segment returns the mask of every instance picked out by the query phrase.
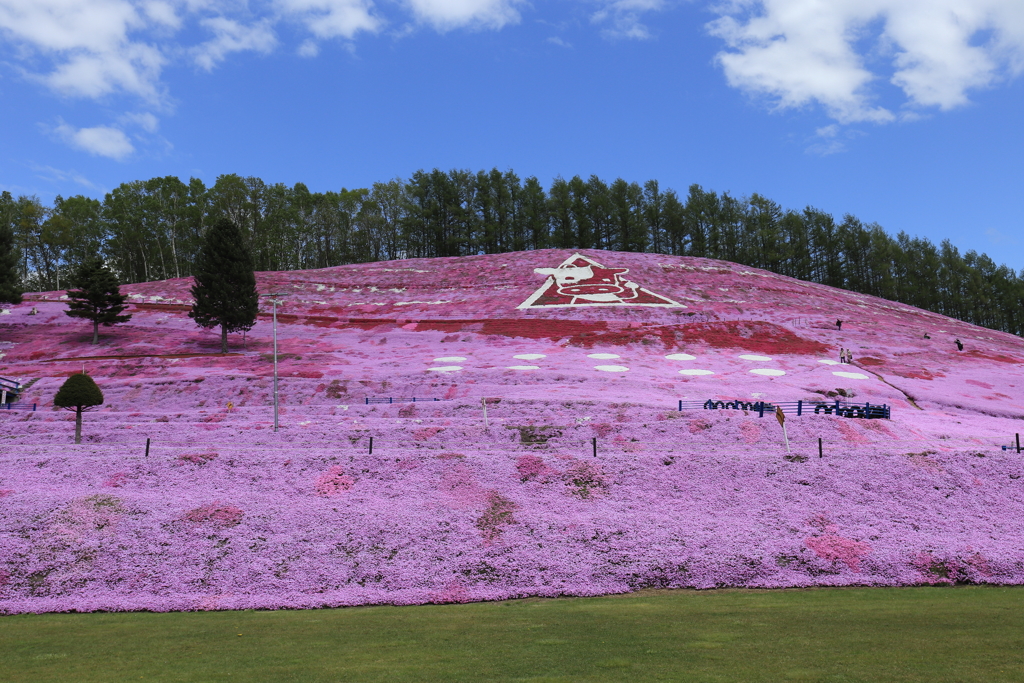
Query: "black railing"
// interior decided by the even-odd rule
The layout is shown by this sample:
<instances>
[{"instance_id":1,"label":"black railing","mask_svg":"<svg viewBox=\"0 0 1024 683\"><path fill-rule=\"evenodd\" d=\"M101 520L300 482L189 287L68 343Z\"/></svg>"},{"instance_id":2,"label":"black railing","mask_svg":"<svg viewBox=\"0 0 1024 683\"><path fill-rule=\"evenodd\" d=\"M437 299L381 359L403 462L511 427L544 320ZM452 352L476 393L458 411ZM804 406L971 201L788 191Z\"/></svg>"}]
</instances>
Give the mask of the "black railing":
<instances>
[{"instance_id":1,"label":"black railing","mask_svg":"<svg viewBox=\"0 0 1024 683\"><path fill-rule=\"evenodd\" d=\"M887 404L849 403L837 400L832 402L818 401L776 402L752 401L737 399L709 399L705 401L679 401L679 411L701 409L731 409L757 412L759 417L775 414L778 408L785 414L801 416L805 413L823 414L854 418L875 419L890 419L890 408Z\"/></svg>"},{"instance_id":2,"label":"black railing","mask_svg":"<svg viewBox=\"0 0 1024 683\"><path fill-rule=\"evenodd\" d=\"M373 397L365 397L365 405L374 404L383 404L417 402L434 402L446 400L447 399L431 398L403 398L381 397L377 398Z\"/></svg>"}]
</instances>

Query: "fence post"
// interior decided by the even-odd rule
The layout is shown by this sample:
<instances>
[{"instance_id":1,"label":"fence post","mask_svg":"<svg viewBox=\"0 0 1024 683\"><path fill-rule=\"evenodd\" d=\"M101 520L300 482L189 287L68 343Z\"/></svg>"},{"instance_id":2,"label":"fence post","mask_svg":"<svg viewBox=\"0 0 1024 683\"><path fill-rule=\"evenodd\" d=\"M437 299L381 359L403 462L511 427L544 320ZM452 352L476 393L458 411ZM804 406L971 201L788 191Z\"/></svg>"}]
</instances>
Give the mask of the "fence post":
<instances>
[{"instance_id":1,"label":"fence post","mask_svg":"<svg viewBox=\"0 0 1024 683\"><path fill-rule=\"evenodd\" d=\"M372 456L373 446L373 436L369 436L369 445L368 454Z\"/></svg>"},{"instance_id":2,"label":"fence post","mask_svg":"<svg viewBox=\"0 0 1024 683\"><path fill-rule=\"evenodd\" d=\"M819 458L823 458L823 450L822 439L823 438L819 437L818 442Z\"/></svg>"},{"instance_id":3,"label":"fence post","mask_svg":"<svg viewBox=\"0 0 1024 683\"><path fill-rule=\"evenodd\" d=\"M1019 433L1017 433L1016 436L1016 449L1018 454L1021 452L1020 437Z\"/></svg>"},{"instance_id":4,"label":"fence post","mask_svg":"<svg viewBox=\"0 0 1024 683\"><path fill-rule=\"evenodd\" d=\"M802 415L802 400L798 400L797 411L797 415L800 416Z\"/></svg>"},{"instance_id":5,"label":"fence post","mask_svg":"<svg viewBox=\"0 0 1024 683\"><path fill-rule=\"evenodd\" d=\"M597 438L593 437L592 441L593 451L593 457L597 458Z\"/></svg>"},{"instance_id":6,"label":"fence post","mask_svg":"<svg viewBox=\"0 0 1024 683\"><path fill-rule=\"evenodd\" d=\"M679 400L678 405L678 411L682 412L682 400Z\"/></svg>"},{"instance_id":7,"label":"fence post","mask_svg":"<svg viewBox=\"0 0 1024 683\"><path fill-rule=\"evenodd\" d=\"M368 405L369 405L369 397L365 397L365 404Z\"/></svg>"},{"instance_id":8,"label":"fence post","mask_svg":"<svg viewBox=\"0 0 1024 683\"><path fill-rule=\"evenodd\" d=\"M760 415L758 416L763 418L764 414L764 402L760 401L758 405L759 414Z\"/></svg>"},{"instance_id":9,"label":"fence post","mask_svg":"<svg viewBox=\"0 0 1024 683\"><path fill-rule=\"evenodd\" d=\"M150 449L150 445L151 439L147 436L145 451L145 457L149 458Z\"/></svg>"}]
</instances>

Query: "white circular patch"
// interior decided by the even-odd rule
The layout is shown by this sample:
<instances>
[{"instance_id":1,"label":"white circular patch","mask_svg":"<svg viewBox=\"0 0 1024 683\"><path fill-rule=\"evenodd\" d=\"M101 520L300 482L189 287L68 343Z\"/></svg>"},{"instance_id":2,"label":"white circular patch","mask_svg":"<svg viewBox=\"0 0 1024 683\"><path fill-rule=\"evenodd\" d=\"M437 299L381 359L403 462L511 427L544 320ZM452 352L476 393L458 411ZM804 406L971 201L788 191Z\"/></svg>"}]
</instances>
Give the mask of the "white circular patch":
<instances>
[{"instance_id":1,"label":"white circular patch","mask_svg":"<svg viewBox=\"0 0 1024 683\"><path fill-rule=\"evenodd\" d=\"M537 360L545 358L547 356L544 354L522 354L518 355L514 355L513 358L521 360Z\"/></svg>"},{"instance_id":2,"label":"white circular patch","mask_svg":"<svg viewBox=\"0 0 1024 683\"><path fill-rule=\"evenodd\" d=\"M703 376L716 374L713 371L701 369L685 369L679 371L679 374L693 376Z\"/></svg>"},{"instance_id":3,"label":"white circular patch","mask_svg":"<svg viewBox=\"0 0 1024 683\"><path fill-rule=\"evenodd\" d=\"M507 366L506 369L517 370L533 370L540 369L539 366L529 365L522 365L518 366Z\"/></svg>"},{"instance_id":4,"label":"white circular patch","mask_svg":"<svg viewBox=\"0 0 1024 683\"><path fill-rule=\"evenodd\" d=\"M600 365L595 367L596 370L608 372L625 372L629 370L629 368L624 366L616 365Z\"/></svg>"},{"instance_id":5,"label":"white circular patch","mask_svg":"<svg viewBox=\"0 0 1024 683\"><path fill-rule=\"evenodd\" d=\"M466 357L452 356L450 357L442 357L433 359L434 362L460 362L468 360Z\"/></svg>"},{"instance_id":6,"label":"white circular patch","mask_svg":"<svg viewBox=\"0 0 1024 683\"><path fill-rule=\"evenodd\" d=\"M833 375L851 379L869 379L869 376L861 373L849 372L843 372L832 372Z\"/></svg>"},{"instance_id":7,"label":"white circular patch","mask_svg":"<svg viewBox=\"0 0 1024 683\"><path fill-rule=\"evenodd\" d=\"M777 369L754 369L749 371L750 373L765 376L781 376L786 374L785 371Z\"/></svg>"},{"instance_id":8,"label":"white circular patch","mask_svg":"<svg viewBox=\"0 0 1024 683\"><path fill-rule=\"evenodd\" d=\"M603 360L607 360L620 358L620 356L616 354L604 353L596 353L587 355L589 358Z\"/></svg>"},{"instance_id":9,"label":"white circular patch","mask_svg":"<svg viewBox=\"0 0 1024 683\"><path fill-rule=\"evenodd\" d=\"M681 353L676 353L665 356L666 359L671 360L687 361L696 359L697 357L689 354Z\"/></svg>"},{"instance_id":10,"label":"white circular patch","mask_svg":"<svg viewBox=\"0 0 1024 683\"><path fill-rule=\"evenodd\" d=\"M836 365L841 363L838 361L833 360L829 359L825 359L823 360L819 360L818 363L829 365Z\"/></svg>"},{"instance_id":11,"label":"white circular patch","mask_svg":"<svg viewBox=\"0 0 1024 683\"><path fill-rule=\"evenodd\" d=\"M427 369L427 371L438 372L450 372L459 371L463 369L461 366L440 366L438 367L432 367Z\"/></svg>"},{"instance_id":12,"label":"white circular patch","mask_svg":"<svg viewBox=\"0 0 1024 683\"><path fill-rule=\"evenodd\" d=\"M740 359L751 361L769 361L773 358L765 356L749 354L739 355Z\"/></svg>"}]
</instances>

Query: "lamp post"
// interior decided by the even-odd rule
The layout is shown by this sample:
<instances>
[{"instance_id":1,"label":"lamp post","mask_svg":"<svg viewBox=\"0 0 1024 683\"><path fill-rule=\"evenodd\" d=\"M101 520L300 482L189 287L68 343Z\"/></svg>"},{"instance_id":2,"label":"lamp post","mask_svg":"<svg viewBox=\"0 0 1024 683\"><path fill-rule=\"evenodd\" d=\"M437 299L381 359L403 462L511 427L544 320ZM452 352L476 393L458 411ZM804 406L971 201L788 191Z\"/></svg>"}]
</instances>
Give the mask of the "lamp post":
<instances>
[{"instance_id":1,"label":"lamp post","mask_svg":"<svg viewBox=\"0 0 1024 683\"><path fill-rule=\"evenodd\" d=\"M278 305L282 302L278 299L273 297L280 297L285 295L282 293L270 293L262 296L270 297L273 305L273 348L274 364L273 387L274 419L274 432L278 432L279 422L278 382L278 357L276 310Z\"/></svg>"}]
</instances>

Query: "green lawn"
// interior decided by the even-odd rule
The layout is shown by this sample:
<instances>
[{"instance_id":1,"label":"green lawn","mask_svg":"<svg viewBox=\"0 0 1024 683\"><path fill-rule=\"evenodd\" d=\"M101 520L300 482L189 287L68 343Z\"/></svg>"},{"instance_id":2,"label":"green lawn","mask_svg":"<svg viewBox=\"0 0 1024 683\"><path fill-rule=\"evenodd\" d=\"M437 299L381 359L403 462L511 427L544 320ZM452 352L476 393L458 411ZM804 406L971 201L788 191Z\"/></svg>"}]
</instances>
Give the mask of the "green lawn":
<instances>
[{"instance_id":1,"label":"green lawn","mask_svg":"<svg viewBox=\"0 0 1024 683\"><path fill-rule=\"evenodd\" d=\"M758 591L648 591L632 595L585 599L531 600L461 605L357 608L314 611L36 615L0 617L0 682L91 681L517 681L940 681L1024 682L1024 588L964 587L937 588Z\"/></svg>"}]
</instances>

